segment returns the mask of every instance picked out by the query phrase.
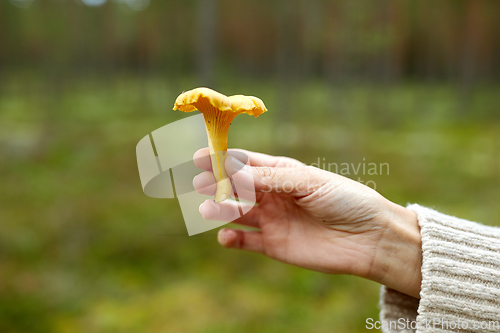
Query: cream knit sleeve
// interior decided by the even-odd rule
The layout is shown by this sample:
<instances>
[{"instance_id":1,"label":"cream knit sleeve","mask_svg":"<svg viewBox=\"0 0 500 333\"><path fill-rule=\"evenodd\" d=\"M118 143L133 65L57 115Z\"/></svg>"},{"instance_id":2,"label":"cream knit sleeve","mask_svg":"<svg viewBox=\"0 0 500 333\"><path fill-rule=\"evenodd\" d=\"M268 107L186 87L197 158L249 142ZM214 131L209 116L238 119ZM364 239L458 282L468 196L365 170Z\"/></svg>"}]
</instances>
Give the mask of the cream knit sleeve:
<instances>
[{"instance_id":1,"label":"cream knit sleeve","mask_svg":"<svg viewBox=\"0 0 500 333\"><path fill-rule=\"evenodd\" d=\"M417 213L419 225L421 229L423 258L422 267L422 282L419 300L382 286L380 301L380 325L383 333L408 332L426 333L453 332L500 332L500 228L486 226L443 214L418 205L411 205L407 208Z\"/></svg>"}]
</instances>

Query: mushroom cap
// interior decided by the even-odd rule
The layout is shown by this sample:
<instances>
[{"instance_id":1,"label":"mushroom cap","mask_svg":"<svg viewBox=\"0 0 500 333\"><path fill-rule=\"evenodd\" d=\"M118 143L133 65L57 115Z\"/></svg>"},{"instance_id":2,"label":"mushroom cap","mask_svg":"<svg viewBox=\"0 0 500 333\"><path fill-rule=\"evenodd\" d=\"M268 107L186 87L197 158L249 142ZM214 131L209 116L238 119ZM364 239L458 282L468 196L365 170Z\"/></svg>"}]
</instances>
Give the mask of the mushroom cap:
<instances>
[{"instance_id":1,"label":"mushroom cap","mask_svg":"<svg viewBox=\"0 0 500 333\"><path fill-rule=\"evenodd\" d=\"M246 113L255 117L267 111L265 106L261 99L253 96L236 95L228 97L211 89L201 87L203 88L197 88L184 92L178 96L175 102L173 110L179 110L183 112L191 112L199 109L195 106L200 102L207 102L217 109L224 112L233 112L237 114Z\"/></svg>"}]
</instances>

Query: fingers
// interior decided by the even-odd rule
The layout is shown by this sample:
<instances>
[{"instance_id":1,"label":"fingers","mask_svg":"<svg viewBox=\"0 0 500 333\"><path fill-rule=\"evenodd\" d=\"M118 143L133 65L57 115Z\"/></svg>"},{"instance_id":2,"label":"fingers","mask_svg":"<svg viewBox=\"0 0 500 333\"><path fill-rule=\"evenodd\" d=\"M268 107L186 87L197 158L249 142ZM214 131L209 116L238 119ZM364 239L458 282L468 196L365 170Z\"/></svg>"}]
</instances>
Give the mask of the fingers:
<instances>
[{"instance_id":1,"label":"fingers","mask_svg":"<svg viewBox=\"0 0 500 333\"><path fill-rule=\"evenodd\" d=\"M304 167L304 164L294 159L286 157L275 156L239 149L228 149L228 155L233 156L245 164L249 164L252 166L287 167ZM213 170L211 165L209 149L207 148L203 148L194 153L193 160L196 166L203 170L209 171Z\"/></svg>"},{"instance_id":2,"label":"fingers","mask_svg":"<svg viewBox=\"0 0 500 333\"><path fill-rule=\"evenodd\" d=\"M210 171L212 171L212 166L210 153L208 148L202 148L195 152L193 156L193 160L195 165L199 168L203 170ZM244 163L248 163L248 157L243 153L230 150L228 153L237 158Z\"/></svg>"},{"instance_id":3,"label":"fingers","mask_svg":"<svg viewBox=\"0 0 500 333\"><path fill-rule=\"evenodd\" d=\"M207 148L202 148L195 152L193 156L193 161L195 165L199 168L203 170L210 171L212 170L212 167L210 157L209 149Z\"/></svg>"},{"instance_id":4,"label":"fingers","mask_svg":"<svg viewBox=\"0 0 500 333\"><path fill-rule=\"evenodd\" d=\"M209 196L214 196L217 188L215 177L211 171L204 171L193 178L193 186L197 193ZM256 196L254 190L247 190L235 184L236 195L237 193L238 200L244 200L252 203L256 203ZM234 192L233 194L232 192L231 197L235 198Z\"/></svg>"},{"instance_id":5,"label":"fingers","mask_svg":"<svg viewBox=\"0 0 500 333\"><path fill-rule=\"evenodd\" d=\"M250 151L242 149L228 149L228 155L235 157L244 163L253 166L258 166L281 167L303 167L306 165L301 162L292 158L279 156L274 156L266 154L255 152ZM246 163L244 157L248 159L250 163Z\"/></svg>"},{"instance_id":6,"label":"fingers","mask_svg":"<svg viewBox=\"0 0 500 333\"><path fill-rule=\"evenodd\" d=\"M321 170L311 167L300 167L282 168L262 166L260 167L254 167L243 164L237 159L230 156L226 160L226 170L228 174L232 179L235 185L250 191L254 189L257 192L266 192L288 194L300 197L306 196L322 187L326 183L330 180L328 174Z\"/></svg>"},{"instance_id":7,"label":"fingers","mask_svg":"<svg viewBox=\"0 0 500 333\"><path fill-rule=\"evenodd\" d=\"M211 200L207 199L199 206L199 211L203 218L207 220L217 220L230 222L240 217L240 214L237 202L231 200L227 200L221 203L215 203Z\"/></svg>"},{"instance_id":8,"label":"fingers","mask_svg":"<svg viewBox=\"0 0 500 333\"><path fill-rule=\"evenodd\" d=\"M235 201L230 199L220 203L215 203L211 200L208 199L200 205L199 210L203 218L207 220L215 220L231 222L242 225L259 228L258 209L253 205Z\"/></svg>"},{"instance_id":9,"label":"fingers","mask_svg":"<svg viewBox=\"0 0 500 333\"><path fill-rule=\"evenodd\" d=\"M232 154L226 160L225 166L226 171L233 181L239 199L256 202L255 192L268 192L275 193L290 194L298 197L305 196L315 191L329 181L331 177L330 173L311 167L280 167L258 166L256 167L245 164L239 158L235 158ZM198 175L193 180L193 186L197 192L205 195L214 196L216 189L216 180L211 171L205 171ZM207 150L200 150L194 155L199 157L197 160L199 167L210 165L210 159ZM205 156L207 159L203 163L203 157L199 156ZM253 161L250 157L249 162Z\"/></svg>"},{"instance_id":10,"label":"fingers","mask_svg":"<svg viewBox=\"0 0 500 333\"><path fill-rule=\"evenodd\" d=\"M263 238L261 232L255 231L246 231L235 229L230 229L224 228L219 231L218 236L218 241L223 247L230 248L241 249L260 253L264 253Z\"/></svg>"},{"instance_id":11,"label":"fingers","mask_svg":"<svg viewBox=\"0 0 500 333\"><path fill-rule=\"evenodd\" d=\"M204 171L193 178L193 186L194 188L198 193L210 196L216 195L215 194L217 186L215 177L211 171Z\"/></svg>"}]
</instances>

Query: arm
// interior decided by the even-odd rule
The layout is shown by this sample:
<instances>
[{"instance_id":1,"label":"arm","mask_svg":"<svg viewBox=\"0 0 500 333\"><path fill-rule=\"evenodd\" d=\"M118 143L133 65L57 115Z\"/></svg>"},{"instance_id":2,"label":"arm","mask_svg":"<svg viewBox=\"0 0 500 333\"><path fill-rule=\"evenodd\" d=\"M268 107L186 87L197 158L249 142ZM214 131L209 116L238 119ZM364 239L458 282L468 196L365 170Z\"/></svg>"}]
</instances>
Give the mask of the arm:
<instances>
[{"instance_id":1,"label":"arm","mask_svg":"<svg viewBox=\"0 0 500 333\"><path fill-rule=\"evenodd\" d=\"M258 228L259 231L221 229L217 239L225 247L259 252L278 260L306 268L333 274L341 273L357 275L384 284L381 291L381 320L385 322L416 324L419 333L457 331L451 327L457 323L468 332L500 332L500 229L486 226L442 214L414 204L405 208L389 201L368 187L335 174L304 165L292 159L247 152L233 152L239 161L229 157L226 167L234 183L251 190L255 187L258 206L233 222ZM220 219L230 202L215 205L208 199L199 209L206 219ZM196 177L194 184L202 193L213 195L208 185L214 182L211 172L205 172ZM210 170L204 158L207 152L202 150L197 153L199 168ZM409 330L395 329L382 329L387 332L415 332L412 325Z\"/></svg>"}]
</instances>

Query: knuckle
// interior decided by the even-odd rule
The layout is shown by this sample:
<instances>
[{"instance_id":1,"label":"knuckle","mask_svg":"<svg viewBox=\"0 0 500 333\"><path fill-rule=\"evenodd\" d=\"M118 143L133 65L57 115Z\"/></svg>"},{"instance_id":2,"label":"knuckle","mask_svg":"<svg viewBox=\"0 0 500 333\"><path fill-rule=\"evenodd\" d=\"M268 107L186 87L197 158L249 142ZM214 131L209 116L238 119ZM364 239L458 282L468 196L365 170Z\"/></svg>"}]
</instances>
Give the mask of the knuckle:
<instances>
[{"instance_id":1,"label":"knuckle","mask_svg":"<svg viewBox=\"0 0 500 333\"><path fill-rule=\"evenodd\" d=\"M267 167L261 167L259 168L258 168L260 176L263 182L272 184L276 183L279 179L278 173L277 173L275 168Z\"/></svg>"}]
</instances>

